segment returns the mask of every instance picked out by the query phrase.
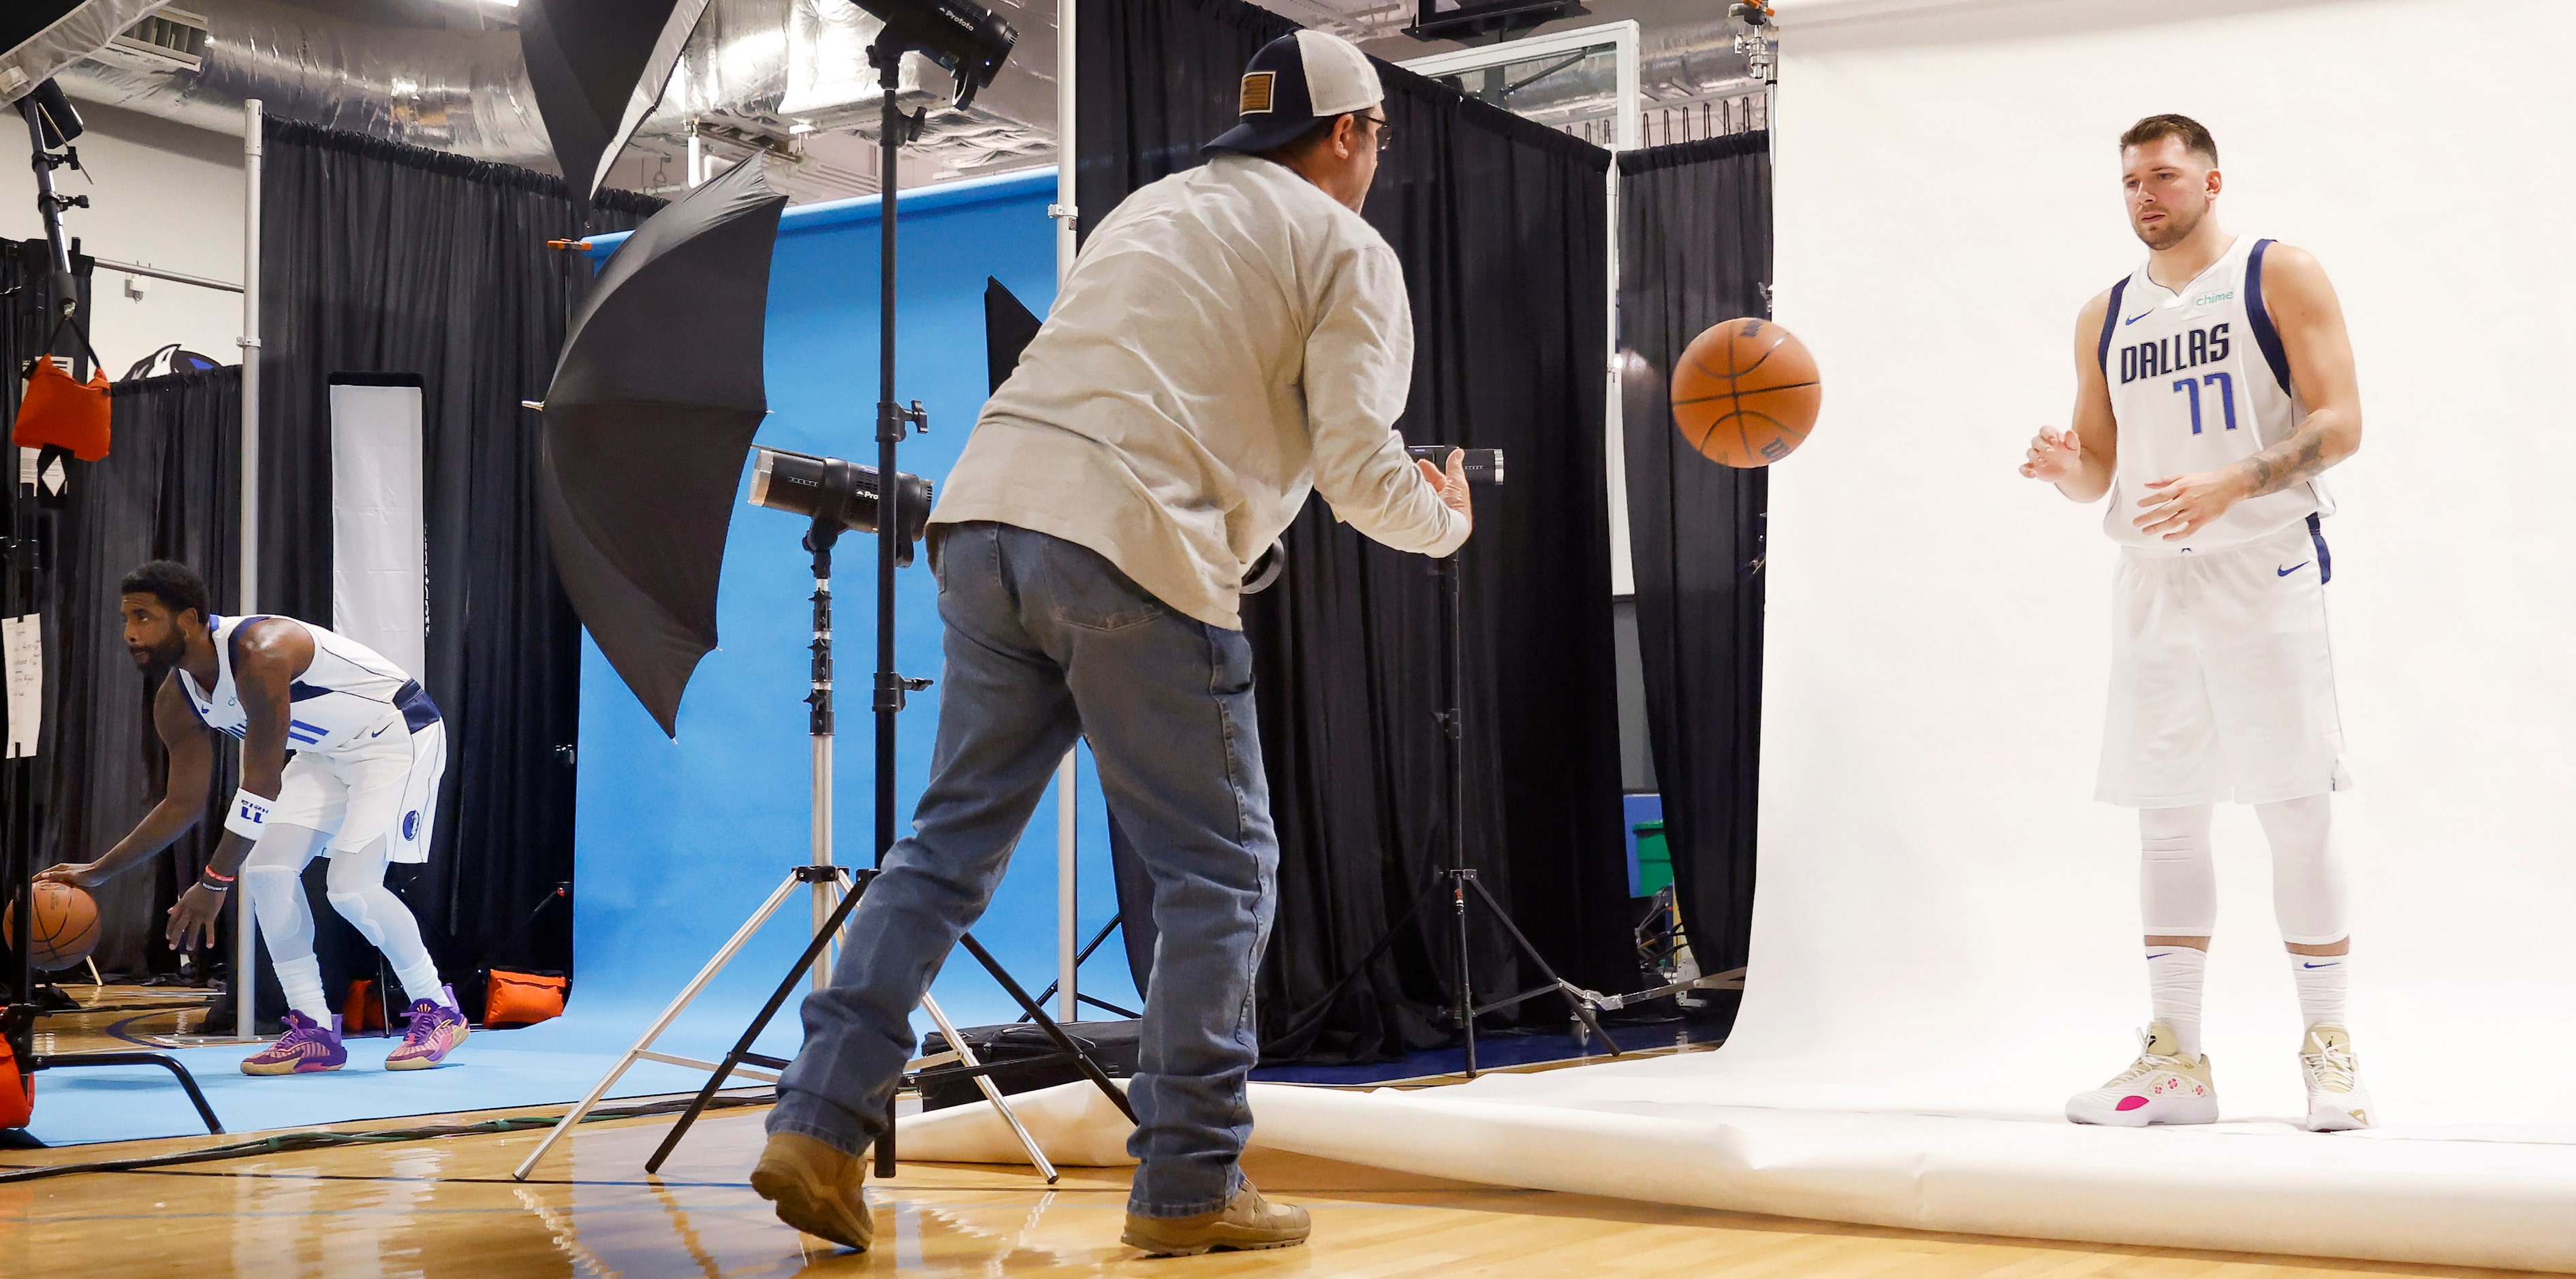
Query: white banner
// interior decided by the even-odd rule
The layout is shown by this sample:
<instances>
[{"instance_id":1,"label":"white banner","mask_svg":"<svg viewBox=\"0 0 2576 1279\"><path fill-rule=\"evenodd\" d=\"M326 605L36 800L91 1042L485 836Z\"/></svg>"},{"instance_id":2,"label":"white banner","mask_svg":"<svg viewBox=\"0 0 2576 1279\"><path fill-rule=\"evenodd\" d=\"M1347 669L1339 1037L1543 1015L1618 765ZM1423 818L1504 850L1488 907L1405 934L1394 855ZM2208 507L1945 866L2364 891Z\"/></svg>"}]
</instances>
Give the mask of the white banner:
<instances>
[{"instance_id":1,"label":"white banner","mask_svg":"<svg viewBox=\"0 0 2576 1279\"><path fill-rule=\"evenodd\" d=\"M36 613L0 620L0 666L5 666L7 720L7 742L1 757L14 759L34 756L41 725L43 665L40 617Z\"/></svg>"},{"instance_id":2,"label":"white banner","mask_svg":"<svg viewBox=\"0 0 2576 1279\"><path fill-rule=\"evenodd\" d=\"M425 672L426 626L426 555L423 484L423 391L417 376L393 374L333 374L329 388L332 423L333 537L333 630L377 651L419 679Z\"/></svg>"}]
</instances>

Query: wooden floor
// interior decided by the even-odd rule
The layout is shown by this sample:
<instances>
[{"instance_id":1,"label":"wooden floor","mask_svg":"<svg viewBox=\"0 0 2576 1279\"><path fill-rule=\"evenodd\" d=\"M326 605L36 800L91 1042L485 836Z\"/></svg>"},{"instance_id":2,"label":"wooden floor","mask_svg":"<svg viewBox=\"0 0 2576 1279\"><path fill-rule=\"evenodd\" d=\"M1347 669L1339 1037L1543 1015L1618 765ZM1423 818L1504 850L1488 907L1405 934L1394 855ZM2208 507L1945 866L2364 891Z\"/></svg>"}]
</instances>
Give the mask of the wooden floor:
<instances>
[{"instance_id":1,"label":"wooden floor","mask_svg":"<svg viewBox=\"0 0 2576 1279\"><path fill-rule=\"evenodd\" d=\"M536 1134L468 1136L272 1155L138 1172L91 1172L0 1184L0 1276L186 1275L188 1279L409 1276L466 1279L904 1274L1230 1276L1516 1275L1550 1279L1636 1275L2165 1277L2502 1273L1923 1234L1452 1183L1294 1156L1255 1153L1246 1166L1264 1190L1312 1209L1317 1227L1308 1248L1154 1261L1118 1245L1126 1173L1072 1168L1051 1191L1023 1169L906 1165L894 1181L871 1184L879 1241L869 1254L847 1254L777 1223L744 1180L761 1142L760 1108L719 1112L700 1124L658 1178L641 1170L667 1119L628 1119L585 1125L523 1185L508 1178ZM160 1154L242 1139L202 1137L0 1154L0 1170ZM383 1130L430 1120L345 1125L341 1131Z\"/></svg>"}]
</instances>

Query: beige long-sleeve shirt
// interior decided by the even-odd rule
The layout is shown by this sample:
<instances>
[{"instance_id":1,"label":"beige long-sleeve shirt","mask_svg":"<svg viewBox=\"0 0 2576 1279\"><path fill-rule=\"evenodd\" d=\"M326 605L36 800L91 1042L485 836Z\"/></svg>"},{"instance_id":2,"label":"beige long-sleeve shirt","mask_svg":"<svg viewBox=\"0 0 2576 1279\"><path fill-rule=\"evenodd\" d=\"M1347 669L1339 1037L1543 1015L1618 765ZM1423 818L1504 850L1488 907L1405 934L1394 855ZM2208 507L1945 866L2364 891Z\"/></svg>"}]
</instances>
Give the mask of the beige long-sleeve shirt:
<instances>
[{"instance_id":1,"label":"beige long-sleeve shirt","mask_svg":"<svg viewBox=\"0 0 2576 1279\"><path fill-rule=\"evenodd\" d=\"M933 523L1001 522L1063 538L1098 552L1167 605L1208 624L1240 630L1239 588L1249 566L1295 518L1311 489L1361 532L1396 549L1443 556L1465 541L1468 529L1414 467L1392 425L1409 397L1414 336L1400 266L1390 246L1361 218L1284 165L1228 153L1133 192L1092 234L1049 315L1013 373L988 402L933 511Z\"/></svg>"}]
</instances>

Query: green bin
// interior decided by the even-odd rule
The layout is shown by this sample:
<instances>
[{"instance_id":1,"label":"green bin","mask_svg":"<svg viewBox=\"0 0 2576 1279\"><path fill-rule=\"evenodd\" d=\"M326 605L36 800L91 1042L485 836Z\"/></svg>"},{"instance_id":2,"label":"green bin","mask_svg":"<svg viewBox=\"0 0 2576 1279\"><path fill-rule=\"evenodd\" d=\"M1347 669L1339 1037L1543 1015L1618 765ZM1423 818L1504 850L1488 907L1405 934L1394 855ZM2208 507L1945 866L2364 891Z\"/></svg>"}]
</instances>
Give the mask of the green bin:
<instances>
[{"instance_id":1,"label":"green bin","mask_svg":"<svg viewBox=\"0 0 2576 1279\"><path fill-rule=\"evenodd\" d=\"M1640 896L1652 896L1673 882L1670 854L1665 835L1665 823L1658 819L1639 823L1634 828L1636 840L1637 883L1636 894Z\"/></svg>"}]
</instances>

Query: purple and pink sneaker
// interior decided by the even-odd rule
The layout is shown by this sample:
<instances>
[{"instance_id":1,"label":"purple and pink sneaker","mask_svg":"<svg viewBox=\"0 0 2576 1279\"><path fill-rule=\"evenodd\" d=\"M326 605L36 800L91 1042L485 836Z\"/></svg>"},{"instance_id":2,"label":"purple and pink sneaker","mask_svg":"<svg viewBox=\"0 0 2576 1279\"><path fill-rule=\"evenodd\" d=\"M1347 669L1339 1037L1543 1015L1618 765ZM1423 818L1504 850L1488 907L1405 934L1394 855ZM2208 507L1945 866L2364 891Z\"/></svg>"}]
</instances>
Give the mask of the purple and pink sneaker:
<instances>
[{"instance_id":1,"label":"purple and pink sneaker","mask_svg":"<svg viewBox=\"0 0 2576 1279\"><path fill-rule=\"evenodd\" d=\"M337 1070L346 1063L347 1054L337 1033L290 1009L284 1014L286 1033L277 1041L258 1053L242 1061L240 1070L250 1075L279 1075Z\"/></svg>"},{"instance_id":2,"label":"purple and pink sneaker","mask_svg":"<svg viewBox=\"0 0 2576 1279\"><path fill-rule=\"evenodd\" d=\"M411 1070L431 1068L441 1063L450 1052L467 1038L469 1030L465 1017L458 1010L428 999L414 1001L409 1011L410 1024L402 1043L388 1054L385 1064L387 1070Z\"/></svg>"}]
</instances>

